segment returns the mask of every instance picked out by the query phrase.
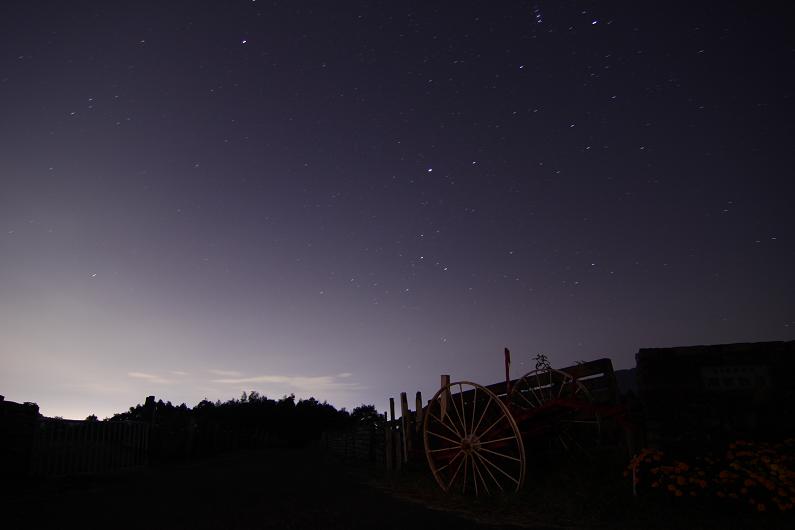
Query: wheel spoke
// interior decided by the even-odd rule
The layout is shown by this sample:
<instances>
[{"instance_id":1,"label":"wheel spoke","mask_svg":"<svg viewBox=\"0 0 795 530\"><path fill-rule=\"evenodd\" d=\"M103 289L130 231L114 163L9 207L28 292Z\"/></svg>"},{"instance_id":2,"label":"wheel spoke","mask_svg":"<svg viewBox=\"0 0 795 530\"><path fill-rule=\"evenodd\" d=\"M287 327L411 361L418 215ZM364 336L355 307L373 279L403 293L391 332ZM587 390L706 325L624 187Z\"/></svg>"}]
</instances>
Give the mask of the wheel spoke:
<instances>
[{"instance_id":1,"label":"wheel spoke","mask_svg":"<svg viewBox=\"0 0 795 530\"><path fill-rule=\"evenodd\" d=\"M501 491L504 491L504 489L500 483L493 474L487 465L486 466L484 462L483 467L492 479L497 486ZM484 458L477 452L473 453L479 458L482 460Z\"/></svg>"},{"instance_id":2,"label":"wheel spoke","mask_svg":"<svg viewBox=\"0 0 795 530\"><path fill-rule=\"evenodd\" d=\"M482 437L487 433L495 426L504 418L507 417L503 414L499 417L498 417L496 421L489 426L489 427L481 434L477 436Z\"/></svg>"},{"instance_id":3,"label":"wheel spoke","mask_svg":"<svg viewBox=\"0 0 795 530\"><path fill-rule=\"evenodd\" d=\"M472 408L471 425L473 429L472 433L474 433L475 419L476 412L477 398L477 387L475 387L474 390L472 402Z\"/></svg>"},{"instance_id":4,"label":"wheel spoke","mask_svg":"<svg viewBox=\"0 0 795 530\"><path fill-rule=\"evenodd\" d=\"M535 406L525 395L525 392L520 390L516 393L532 408L536 408L536 404Z\"/></svg>"},{"instance_id":5,"label":"wheel spoke","mask_svg":"<svg viewBox=\"0 0 795 530\"><path fill-rule=\"evenodd\" d=\"M512 460L519 462L521 462L521 459L505 454L501 453L485 448L481 447L480 450L493 454L500 457Z\"/></svg>"},{"instance_id":6,"label":"wheel spoke","mask_svg":"<svg viewBox=\"0 0 795 530\"><path fill-rule=\"evenodd\" d=\"M491 403L491 399L489 399L486 404L482 413L478 421L473 430L473 434L475 434L480 426L481 423Z\"/></svg>"},{"instance_id":7,"label":"wheel spoke","mask_svg":"<svg viewBox=\"0 0 795 530\"><path fill-rule=\"evenodd\" d=\"M465 435L468 434L466 424L466 411L464 403L463 392L463 388L460 382L459 385L459 393L461 404L461 419Z\"/></svg>"},{"instance_id":8,"label":"wheel spoke","mask_svg":"<svg viewBox=\"0 0 795 530\"><path fill-rule=\"evenodd\" d=\"M463 423L461 414L459 411L454 398L451 394L450 401L451 403L458 419L463 429L461 437L463 438L466 434L466 428L464 423ZM459 386L460 388L460 383Z\"/></svg>"},{"instance_id":9,"label":"wheel spoke","mask_svg":"<svg viewBox=\"0 0 795 530\"><path fill-rule=\"evenodd\" d=\"M431 449L426 452L430 453L437 453L441 452L457 450L461 450L460 447L456 446L457 447L449 447L445 448Z\"/></svg>"},{"instance_id":10,"label":"wheel spoke","mask_svg":"<svg viewBox=\"0 0 795 530\"><path fill-rule=\"evenodd\" d=\"M428 430L427 433L452 443L459 447L460 443L460 440L458 441L452 439L439 434L432 431Z\"/></svg>"},{"instance_id":11,"label":"wheel spoke","mask_svg":"<svg viewBox=\"0 0 795 530\"><path fill-rule=\"evenodd\" d=\"M440 467L435 471L440 472L448 467L454 463L463 452L464 451L460 450L459 451L448 463L443 466Z\"/></svg>"},{"instance_id":12,"label":"wheel spoke","mask_svg":"<svg viewBox=\"0 0 795 530\"><path fill-rule=\"evenodd\" d=\"M472 458L473 463L473 467L474 467L477 474L480 479L482 485L486 492L489 496L491 493L489 488L483 476L481 469L482 464L480 465L477 464L477 458Z\"/></svg>"},{"instance_id":13,"label":"wheel spoke","mask_svg":"<svg viewBox=\"0 0 795 530\"><path fill-rule=\"evenodd\" d=\"M478 456L488 464L501 473L516 484L519 485L519 480L513 477L506 472L487 458L484 456L479 454Z\"/></svg>"},{"instance_id":14,"label":"wheel spoke","mask_svg":"<svg viewBox=\"0 0 795 530\"><path fill-rule=\"evenodd\" d=\"M464 458L464 469L463 478L462 493L465 493L467 480L468 470L467 462L469 459L469 455L465 453Z\"/></svg>"},{"instance_id":15,"label":"wheel spoke","mask_svg":"<svg viewBox=\"0 0 795 530\"><path fill-rule=\"evenodd\" d=\"M495 439L484 441L480 441L479 443L481 446L487 444L499 442L509 440L515 440L517 436L509 436L511 437L506 437Z\"/></svg>"},{"instance_id":16,"label":"wheel spoke","mask_svg":"<svg viewBox=\"0 0 795 530\"><path fill-rule=\"evenodd\" d=\"M531 391L537 402L539 406L543 405L543 402L536 393L535 391L535 387L531 385L530 384L528 380L528 387ZM536 381L538 384L534 386L538 386L540 392L540 381L537 375L533 377L535 377Z\"/></svg>"},{"instance_id":17,"label":"wheel spoke","mask_svg":"<svg viewBox=\"0 0 795 530\"><path fill-rule=\"evenodd\" d=\"M563 382L560 386L559 392L558 393L557 398L561 398L560 397L564 388L569 382L569 380L568 379L564 377L564 381Z\"/></svg>"},{"instance_id":18,"label":"wheel spoke","mask_svg":"<svg viewBox=\"0 0 795 530\"><path fill-rule=\"evenodd\" d=\"M486 492L489 496L491 493L489 488L486 482L480 469L480 467L477 463L477 459L473 457L472 459L473 467L473 474L480 478L481 483Z\"/></svg>"},{"instance_id":19,"label":"wheel spoke","mask_svg":"<svg viewBox=\"0 0 795 530\"><path fill-rule=\"evenodd\" d=\"M478 484L476 471L475 464L475 460L472 456L472 458L470 458L472 465L472 473L474 488L476 498L477 497L479 493L478 488Z\"/></svg>"},{"instance_id":20,"label":"wheel spoke","mask_svg":"<svg viewBox=\"0 0 795 530\"><path fill-rule=\"evenodd\" d=\"M466 455L464 455L465 458L459 461L459 465L457 466L456 470L447 486L446 485L445 491L449 491L450 488L455 480L457 476L460 471L462 465L465 461L466 459Z\"/></svg>"},{"instance_id":21,"label":"wheel spoke","mask_svg":"<svg viewBox=\"0 0 795 530\"><path fill-rule=\"evenodd\" d=\"M428 414L436 420L442 425L449 430L455 435L460 438L464 438L463 437L459 431L455 428L455 425L448 425L442 420L435 415L434 415L429 409Z\"/></svg>"},{"instance_id":22,"label":"wheel spoke","mask_svg":"<svg viewBox=\"0 0 795 530\"><path fill-rule=\"evenodd\" d=\"M586 452L585 449L579 442L576 438L569 433L565 431L561 433L560 432L559 437L566 448L568 449L568 446L564 443L563 436L571 443L577 446L580 451Z\"/></svg>"}]
</instances>

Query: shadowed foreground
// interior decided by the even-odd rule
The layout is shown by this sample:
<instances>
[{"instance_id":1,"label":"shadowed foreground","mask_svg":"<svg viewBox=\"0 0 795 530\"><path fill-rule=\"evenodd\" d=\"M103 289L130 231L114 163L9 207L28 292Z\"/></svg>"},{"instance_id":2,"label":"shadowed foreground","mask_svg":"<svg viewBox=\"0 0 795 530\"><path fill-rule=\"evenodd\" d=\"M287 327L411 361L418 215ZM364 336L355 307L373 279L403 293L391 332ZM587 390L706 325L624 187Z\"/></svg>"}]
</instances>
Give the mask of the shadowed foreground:
<instances>
[{"instance_id":1,"label":"shadowed foreground","mask_svg":"<svg viewBox=\"0 0 795 530\"><path fill-rule=\"evenodd\" d=\"M2 517L1 526L6 529L68 526L81 528L194 529L248 529L271 528L301 529L322 528L405 528L422 523L440 528L483 528L474 523L444 512L429 510L417 504L397 501L348 477L340 466L309 450L272 450L224 456L208 460L131 473L97 477L81 477L25 483L11 488L4 486L4 503L10 508Z\"/></svg>"}]
</instances>

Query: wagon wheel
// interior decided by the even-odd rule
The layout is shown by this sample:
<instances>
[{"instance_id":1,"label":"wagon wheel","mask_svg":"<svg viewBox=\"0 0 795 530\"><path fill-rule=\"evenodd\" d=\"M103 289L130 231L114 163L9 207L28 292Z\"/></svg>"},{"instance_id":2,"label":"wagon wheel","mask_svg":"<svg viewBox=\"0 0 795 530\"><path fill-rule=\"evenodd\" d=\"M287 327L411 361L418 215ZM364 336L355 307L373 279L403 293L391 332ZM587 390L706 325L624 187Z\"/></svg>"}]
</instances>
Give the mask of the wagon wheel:
<instances>
[{"instance_id":1,"label":"wagon wheel","mask_svg":"<svg viewBox=\"0 0 795 530\"><path fill-rule=\"evenodd\" d=\"M495 394L482 386L471 382L461 381L442 387L429 402L425 416L423 427L424 448L429 466L438 484L444 492L455 491L465 493L490 494L502 491L518 491L523 484L525 472L525 458L524 447L518 427L508 408Z\"/></svg>"},{"instance_id":2,"label":"wagon wheel","mask_svg":"<svg viewBox=\"0 0 795 530\"><path fill-rule=\"evenodd\" d=\"M593 405L592 396L584 384L568 373L550 367L540 362L536 369L526 374L514 384L509 396L509 401L517 417L524 419L529 427L528 433L536 444L545 442L549 449L568 451L575 450L586 451L599 444L601 436L601 420Z\"/></svg>"}]
</instances>

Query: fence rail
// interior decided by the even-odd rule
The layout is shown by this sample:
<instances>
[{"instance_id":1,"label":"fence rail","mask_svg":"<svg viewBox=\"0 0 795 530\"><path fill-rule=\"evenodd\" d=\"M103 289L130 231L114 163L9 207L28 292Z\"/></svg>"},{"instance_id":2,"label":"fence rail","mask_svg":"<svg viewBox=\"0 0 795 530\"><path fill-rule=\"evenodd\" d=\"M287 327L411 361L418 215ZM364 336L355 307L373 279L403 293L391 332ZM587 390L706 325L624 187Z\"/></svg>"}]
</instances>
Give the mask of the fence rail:
<instances>
[{"instance_id":1,"label":"fence rail","mask_svg":"<svg viewBox=\"0 0 795 530\"><path fill-rule=\"evenodd\" d=\"M351 429L323 432L321 443L325 450L342 458L347 461L375 463L383 461L383 453L384 449L383 436L379 429L372 425L361 425Z\"/></svg>"}]
</instances>

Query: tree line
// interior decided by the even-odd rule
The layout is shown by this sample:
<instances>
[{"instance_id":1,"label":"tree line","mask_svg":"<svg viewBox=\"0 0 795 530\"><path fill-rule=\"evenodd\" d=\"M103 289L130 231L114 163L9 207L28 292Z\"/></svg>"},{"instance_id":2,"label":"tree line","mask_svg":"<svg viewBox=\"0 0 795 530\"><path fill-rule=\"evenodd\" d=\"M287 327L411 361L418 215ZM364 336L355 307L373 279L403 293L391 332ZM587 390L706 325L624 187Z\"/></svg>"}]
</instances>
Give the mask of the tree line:
<instances>
[{"instance_id":1,"label":"tree line","mask_svg":"<svg viewBox=\"0 0 795 530\"><path fill-rule=\"evenodd\" d=\"M321 402L314 398L296 399L294 393L275 400L254 391L224 402L204 399L192 408L184 404L176 406L168 401L157 400L151 395L144 403L131 407L126 412L115 414L104 421L136 421L148 423L153 427L150 442L153 454L168 458L181 454L196 455L226 449L236 449L277 445L290 446L302 446L319 439L324 431L345 429L364 424L377 428L384 420L373 405L362 404L349 412L344 408L338 409L325 401ZM97 421L96 416L88 416L87 421Z\"/></svg>"}]
</instances>

